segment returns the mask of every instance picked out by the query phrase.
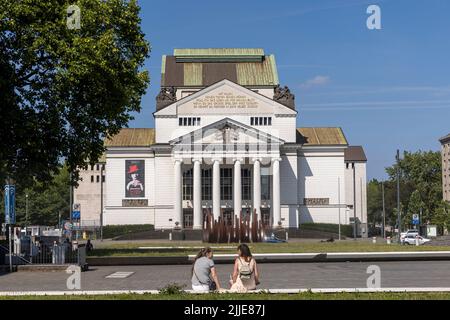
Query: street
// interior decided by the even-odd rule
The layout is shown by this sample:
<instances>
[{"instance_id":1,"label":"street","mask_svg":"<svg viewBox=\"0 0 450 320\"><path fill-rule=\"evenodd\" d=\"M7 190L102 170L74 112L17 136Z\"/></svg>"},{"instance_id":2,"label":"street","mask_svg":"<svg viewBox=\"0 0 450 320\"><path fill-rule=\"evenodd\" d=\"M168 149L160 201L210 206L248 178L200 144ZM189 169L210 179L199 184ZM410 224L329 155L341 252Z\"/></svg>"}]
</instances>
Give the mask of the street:
<instances>
[{"instance_id":1,"label":"street","mask_svg":"<svg viewBox=\"0 0 450 320\"><path fill-rule=\"evenodd\" d=\"M374 262L354 263L288 263L260 264L261 284L259 288L264 289L330 288L366 288L366 281L369 276L366 272L368 265L378 265L381 270L381 287L450 287L450 261L437 261L429 262L423 261L421 262ZM160 289L171 283L186 285L185 289L190 289L190 266L184 265L172 265L164 266L151 265L147 266L115 266L93 267L88 271L81 274L81 290L149 290ZM66 280L69 275L61 271L53 272L18 272L0 275L0 291L37 291L66 290ZM228 288L228 282L233 265L216 265L223 286Z\"/></svg>"}]
</instances>

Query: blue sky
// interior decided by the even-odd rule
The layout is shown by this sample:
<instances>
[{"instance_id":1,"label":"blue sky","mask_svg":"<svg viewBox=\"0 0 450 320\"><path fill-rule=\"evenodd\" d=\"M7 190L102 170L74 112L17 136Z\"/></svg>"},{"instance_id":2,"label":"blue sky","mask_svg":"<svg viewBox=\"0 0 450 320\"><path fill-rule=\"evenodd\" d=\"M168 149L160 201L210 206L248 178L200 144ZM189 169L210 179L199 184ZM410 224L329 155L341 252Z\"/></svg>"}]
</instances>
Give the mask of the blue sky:
<instances>
[{"instance_id":1,"label":"blue sky","mask_svg":"<svg viewBox=\"0 0 450 320\"><path fill-rule=\"evenodd\" d=\"M382 179L386 177L384 168L393 162L397 148L410 151L423 150L439 150L438 138L450 133L450 18L450 0L400 0L366 1L362 0L284 1L240 0L214 1L207 0L185 1L174 0L168 1L140 0L143 30L152 47L151 55L146 64L151 76L151 85L142 101L142 110L130 123L130 127L154 127L152 113L155 109L155 96L159 90L161 58L162 54L172 54L174 48L251 47L263 48L267 54L275 53L281 85L288 85L296 97L298 115L297 126L341 126L350 144L364 146L368 159L368 178ZM371 3L381 7L382 30L368 30L366 26L367 15L366 10Z\"/></svg>"}]
</instances>

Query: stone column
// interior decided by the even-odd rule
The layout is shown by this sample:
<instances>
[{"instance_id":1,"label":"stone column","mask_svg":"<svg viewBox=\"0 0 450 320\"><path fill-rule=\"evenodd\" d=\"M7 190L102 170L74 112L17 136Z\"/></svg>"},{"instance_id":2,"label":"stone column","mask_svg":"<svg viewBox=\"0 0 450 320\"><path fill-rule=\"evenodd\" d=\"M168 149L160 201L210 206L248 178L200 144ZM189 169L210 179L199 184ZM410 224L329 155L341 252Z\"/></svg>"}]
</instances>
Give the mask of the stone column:
<instances>
[{"instance_id":1,"label":"stone column","mask_svg":"<svg viewBox=\"0 0 450 320\"><path fill-rule=\"evenodd\" d=\"M253 170L253 205L252 218L253 216L253 212L256 208L257 217L259 221L261 218L261 179L260 160L258 159L254 159Z\"/></svg>"},{"instance_id":2,"label":"stone column","mask_svg":"<svg viewBox=\"0 0 450 320\"><path fill-rule=\"evenodd\" d=\"M202 229L203 225L202 199L201 192L201 160L197 159L194 159L193 176L193 229Z\"/></svg>"},{"instance_id":3,"label":"stone column","mask_svg":"<svg viewBox=\"0 0 450 320\"><path fill-rule=\"evenodd\" d=\"M174 201L174 217L175 221L173 222L179 222L179 227L183 227L182 201L182 161L180 160L175 160L174 169L174 196L175 194Z\"/></svg>"},{"instance_id":4,"label":"stone column","mask_svg":"<svg viewBox=\"0 0 450 320\"><path fill-rule=\"evenodd\" d=\"M218 220L220 216L220 205L221 201L220 194L220 164L219 160L213 160L213 179L212 183L213 183L212 189L213 207L213 215L215 220Z\"/></svg>"},{"instance_id":5,"label":"stone column","mask_svg":"<svg viewBox=\"0 0 450 320\"><path fill-rule=\"evenodd\" d=\"M278 222L281 221L281 207L280 196L281 198L280 191L280 160L282 159L277 158L273 160L272 168L273 182L273 197L272 201L273 211L272 209L273 215L273 228L278 227Z\"/></svg>"},{"instance_id":6,"label":"stone column","mask_svg":"<svg viewBox=\"0 0 450 320\"><path fill-rule=\"evenodd\" d=\"M241 159L235 159L234 166L234 215L238 217L239 218L240 217L240 213L242 209L242 195L241 190L242 186L241 181Z\"/></svg>"}]
</instances>

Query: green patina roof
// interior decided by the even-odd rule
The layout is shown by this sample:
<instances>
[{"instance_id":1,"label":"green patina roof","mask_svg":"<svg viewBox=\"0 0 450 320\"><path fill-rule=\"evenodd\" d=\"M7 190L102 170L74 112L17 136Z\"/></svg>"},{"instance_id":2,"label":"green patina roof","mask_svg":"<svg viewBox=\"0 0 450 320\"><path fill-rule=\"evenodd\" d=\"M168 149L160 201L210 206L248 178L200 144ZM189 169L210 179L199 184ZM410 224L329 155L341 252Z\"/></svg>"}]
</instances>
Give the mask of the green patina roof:
<instances>
[{"instance_id":1,"label":"green patina roof","mask_svg":"<svg viewBox=\"0 0 450 320\"><path fill-rule=\"evenodd\" d=\"M161 70L161 85L167 87L173 86L176 87L192 86L197 87L204 87L220 80L227 79L244 86L276 86L279 82L275 59L274 55L265 55L263 49L253 48L210 48L206 49L174 49L174 56L163 56Z\"/></svg>"}]
</instances>

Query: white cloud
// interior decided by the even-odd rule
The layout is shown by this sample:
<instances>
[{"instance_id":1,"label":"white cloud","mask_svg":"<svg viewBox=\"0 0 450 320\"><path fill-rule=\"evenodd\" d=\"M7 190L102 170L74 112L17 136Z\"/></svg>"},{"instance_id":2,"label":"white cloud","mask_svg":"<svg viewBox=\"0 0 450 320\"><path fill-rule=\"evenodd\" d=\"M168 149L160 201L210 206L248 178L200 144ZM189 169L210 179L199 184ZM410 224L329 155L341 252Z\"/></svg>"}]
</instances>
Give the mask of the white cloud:
<instances>
[{"instance_id":1,"label":"white cloud","mask_svg":"<svg viewBox=\"0 0 450 320\"><path fill-rule=\"evenodd\" d=\"M318 75L313 78L306 81L300 85L303 88L308 88L317 86L321 86L325 85L330 82L330 78L331 77L327 76Z\"/></svg>"}]
</instances>

